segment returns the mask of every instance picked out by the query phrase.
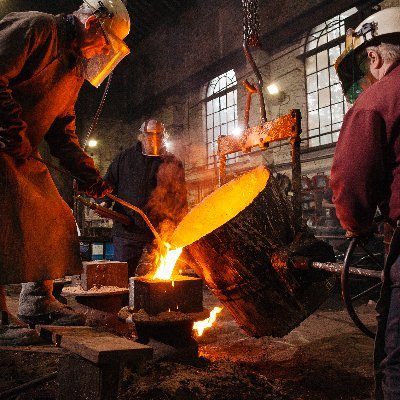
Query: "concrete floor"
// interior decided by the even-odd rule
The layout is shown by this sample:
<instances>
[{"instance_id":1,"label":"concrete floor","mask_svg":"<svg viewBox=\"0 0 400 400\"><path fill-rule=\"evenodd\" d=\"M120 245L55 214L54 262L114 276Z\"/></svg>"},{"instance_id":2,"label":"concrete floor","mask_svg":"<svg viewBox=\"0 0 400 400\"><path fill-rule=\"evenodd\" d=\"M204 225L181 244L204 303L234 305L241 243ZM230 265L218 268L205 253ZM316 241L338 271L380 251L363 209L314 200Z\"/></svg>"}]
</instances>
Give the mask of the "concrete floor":
<instances>
[{"instance_id":1,"label":"concrete floor","mask_svg":"<svg viewBox=\"0 0 400 400\"><path fill-rule=\"evenodd\" d=\"M372 369L373 340L367 337L356 328L344 309L337 289L318 310L284 338L265 337L258 339L246 336L224 308L214 327L205 332L202 337L198 338L200 357L196 362L180 363L158 358L139 369L125 371L119 398L124 399L156 400L167 399L191 400L195 399L236 400L288 399L309 400L335 399L362 400L372 399L373 380ZM26 381L53 371L62 360L63 354L50 345L30 348L0 349L0 392ZM57 384L53 382L19 397L19 399L56 399ZM363 320L374 326L374 301L358 306L357 310ZM208 309L220 304L205 288L204 293L204 304ZM13 289L9 298L10 308L15 311L18 297L17 291Z\"/></svg>"}]
</instances>

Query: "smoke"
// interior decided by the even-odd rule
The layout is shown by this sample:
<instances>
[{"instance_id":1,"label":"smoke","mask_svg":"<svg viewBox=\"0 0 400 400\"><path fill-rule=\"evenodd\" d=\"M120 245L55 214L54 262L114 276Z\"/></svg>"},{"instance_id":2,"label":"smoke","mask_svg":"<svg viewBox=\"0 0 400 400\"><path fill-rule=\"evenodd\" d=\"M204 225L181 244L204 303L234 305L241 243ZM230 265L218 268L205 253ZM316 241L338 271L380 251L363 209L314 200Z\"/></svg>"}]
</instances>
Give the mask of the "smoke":
<instances>
[{"instance_id":1,"label":"smoke","mask_svg":"<svg viewBox=\"0 0 400 400\"><path fill-rule=\"evenodd\" d=\"M187 212L187 194L183 164L175 157L171 155L162 156L163 161L160 166L157 173L157 183L156 187L152 192L146 207L149 219L153 222L162 239L167 242L170 236L176 227Z\"/></svg>"}]
</instances>

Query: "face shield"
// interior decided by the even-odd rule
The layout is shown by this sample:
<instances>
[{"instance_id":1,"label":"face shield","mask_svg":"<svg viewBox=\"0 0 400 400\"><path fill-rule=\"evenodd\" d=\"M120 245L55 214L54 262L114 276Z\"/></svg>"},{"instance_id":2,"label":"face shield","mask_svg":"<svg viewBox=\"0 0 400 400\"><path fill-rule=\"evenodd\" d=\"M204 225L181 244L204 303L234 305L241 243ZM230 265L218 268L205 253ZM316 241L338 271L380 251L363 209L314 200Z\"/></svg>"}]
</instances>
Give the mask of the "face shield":
<instances>
[{"instance_id":1,"label":"face shield","mask_svg":"<svg viewBox=\"0 0 400 400\"><path fill-rule=\"evenodd\" d=\"M128 35L130 28L130 18L127 10L124 4L121 0L84 0L84 3L93 11L93 15L97 18L98 23L105 40L108 44L109 54L100 54L85 60L84 71L83 69L84 78L90 82L93 86L98 87L104 80L114 69L123 58L130 53L129 47L124 43L123 39Z\"/></svg>"},{"instance_id":2,"label":"face shield","mask_svg":"<svg viewBox=\"0 0 400 400\"><path fill-rule=\"evenodd\" d=\"M148 156L159 156L165 153L166 149L166 135L161 132L141 132L138 138L142 145L142 154Z\"/></svg>"},{"instance_id":3,"label":"face shield","mask_svg":"<svg viewBox=\"0 0 400 400\"><path fill-rule=\"evenodd\" d=\"M366 54L358 55L356 53L352 48L348 48L340 55L335 64L335 68L341 84L344 96L349 103L352 105L362 92L370 85L368 77L369 75L369 62Z\"/></svg>"},{"instance_id":4,"label":"face shield","mask_svg":"<svg viewBox=\"0 0 400 400\"><path fill-rule=\"evenodd\" d=\"M93 86L98 87L108 76L123 58L130 53L130 50L124 42L116 36L111 33L106 31L102 23L100 22L106 40L109 45L109 54L105 55L106 54L97 55L87 60L84 70L84 78L90 82Z\"/></svg>"}]
</instances>

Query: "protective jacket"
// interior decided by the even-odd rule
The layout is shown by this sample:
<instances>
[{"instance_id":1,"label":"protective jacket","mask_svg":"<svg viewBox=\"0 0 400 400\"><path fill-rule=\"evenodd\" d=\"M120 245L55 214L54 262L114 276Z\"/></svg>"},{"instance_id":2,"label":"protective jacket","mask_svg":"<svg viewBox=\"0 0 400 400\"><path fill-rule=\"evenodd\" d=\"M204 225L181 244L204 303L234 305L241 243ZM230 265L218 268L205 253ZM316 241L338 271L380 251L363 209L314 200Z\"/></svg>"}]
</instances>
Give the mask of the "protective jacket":
<instances>
[{"instance_id":1,"label":"protective jacket","mask_svg":"<svg viewBox=\"0 0 400 400\"><path fill-rule=\"evenodd\" d=\"M62 166L90 184L95 182L100 176L92 161L81 149L75 131L75 118L74 105L84 79L80 76L78 58L72 47L75 32L73 16L57 16L36 12L10 13L0 23L0 127L6 130L0 134L18 142L29 140L35 155L40 156L35 150L43 138L49 143L51 154L59 159ZM15 283L57 278L69 274L79 273L81 266L76 226L71 210L61 198L46 167L32 158L22 162L0 151L0 218L1 222L0 249L0 284Z\"/></svg>"},{"instance_id":2,"label":"protective jacket","mask_svg":"<svg viewBox=\"0 0 400 400\"><path fill-rule=\"evenodd\" d=\"M142 154L141 142L136 145L120 153L110 165L104 179L116 189L112 192L122 199L142 209L159 232L163 230L167 231L176 226L187 212L187 195L185 183L184 169L182 163L173 155L169 153L159 156L146 156ZM147 241L151 242L154 236L140 215L115 202L113 209L121 213L131 216L133 223L127 226L115 221L113 227L113 236L142 241Z\"/></svg>"},{"instance_id":3,"label":"protective jacket","mask_svg":"<svg viewBox=\"0 0 400 400\"><path fill-rule=\"evenodd\" d=\"M394 221L400 218L400 66L396 66L386 75L362 93L353 106L347 113L344 120L335 152L331 173L331 185L334 195L333 199L338 217L343 227L347 230L360 234L367 232L370 229L377 205L383 215Z\"/></svg>"}]
</instances>

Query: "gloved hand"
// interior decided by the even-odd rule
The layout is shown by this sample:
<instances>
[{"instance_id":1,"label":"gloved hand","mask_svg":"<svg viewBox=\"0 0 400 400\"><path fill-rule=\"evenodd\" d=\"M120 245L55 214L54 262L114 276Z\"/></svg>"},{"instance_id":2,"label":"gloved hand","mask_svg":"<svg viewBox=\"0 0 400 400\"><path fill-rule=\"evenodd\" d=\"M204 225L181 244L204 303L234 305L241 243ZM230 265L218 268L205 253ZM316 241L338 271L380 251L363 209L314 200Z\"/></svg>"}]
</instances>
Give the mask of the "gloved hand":
<instances>
[{"instance_id":1,"label":"gloved hand","mask_svg":"<svg viewBox=\"0 0 400 400\"><path fill-rule=\"evenodd\" d=\"M101 178L99 176L99 178L95 183L88 186L86 183L80 182L77 183L78 190L85 193L88 196L96 199L99 198L105 197L107 194L112 192L113 190L112 186L107 182Z\"/></svg>"},{"instance_id":2,"label":"gloved hand","mask_svg":"<svg viewBox=\"0 0 400 400\"><path fill-rule=\"evenodd\" d=\"M10 137L4 134L6 132L4 129L0 129L0 146L1 150L5 152L11 156L19 160L24 160L28 158L32 154L33 150L29 140L25 135L21 135L14 137Z\"/></svg>"}]
</instances>

